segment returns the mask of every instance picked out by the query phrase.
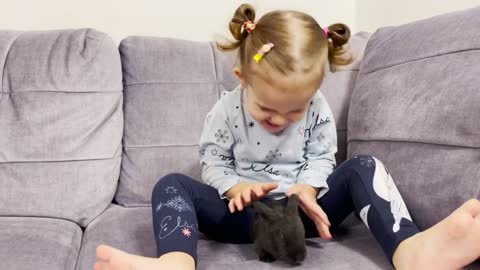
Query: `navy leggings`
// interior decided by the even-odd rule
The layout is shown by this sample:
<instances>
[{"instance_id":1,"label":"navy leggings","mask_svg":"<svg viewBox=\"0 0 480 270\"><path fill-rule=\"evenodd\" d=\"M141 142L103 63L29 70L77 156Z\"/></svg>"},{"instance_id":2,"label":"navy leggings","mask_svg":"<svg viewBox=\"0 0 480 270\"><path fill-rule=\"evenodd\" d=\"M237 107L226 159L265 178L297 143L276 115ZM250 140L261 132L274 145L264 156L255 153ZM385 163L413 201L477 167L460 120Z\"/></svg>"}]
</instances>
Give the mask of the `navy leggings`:
<instances>
[{"instance_id":1,"label":"navy leggings","mask_svg":"<svg viewBox=\"0 0 480 270\"><path fill-rule=\"evenodd\" d=\"M222 242L235 243L253 243L253 207L248 207L240 212L230 213L228 207L228 200L220 198L216 189L202 183L182 174L169 174L158 181L152 193L152 202L153 222L158 256L175 251L185 252L191 255L196 262L198 233L201 232L211 239ZM369 156L356 156L337 167L327 180L329 191L317 201L328 217L333 229L337 226L353 211L360 217L380 244L391 263L394 252L401 241L419 232L417 226L413 223L404 203L392 179L385 166L376 158ZM301 211L302 218L306 232L306 237L313 237L318 236L314 223Z\"/></svg>"}]
</instances>

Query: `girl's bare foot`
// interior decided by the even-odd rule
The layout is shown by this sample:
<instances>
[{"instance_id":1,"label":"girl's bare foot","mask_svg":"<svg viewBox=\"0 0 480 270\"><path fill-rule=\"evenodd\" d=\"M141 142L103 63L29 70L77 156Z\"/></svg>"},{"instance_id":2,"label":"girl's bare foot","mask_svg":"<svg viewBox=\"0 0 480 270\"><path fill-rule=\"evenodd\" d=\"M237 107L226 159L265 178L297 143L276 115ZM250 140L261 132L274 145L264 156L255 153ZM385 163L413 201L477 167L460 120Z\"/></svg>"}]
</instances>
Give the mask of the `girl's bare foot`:
<instances>
[{"instance_id":1,"label":"girl's bare foot","mask_svg":"<svg viewBox=\"0 0 480 270\"><path fill-rule=\"evenodd\" d=\"M479 258L480 254L480 202L476 199L471 199L458 208L449 216L432 227L409 238L401 242L394 254L393 259L394 266L398 269L402 270L407 269L424 269L447 270L460 269Z\"/></svg>"},{"instance_id":2,"label":"girl's bare foot","mask_svg":"<svg viewBox=\"0 0 480 270\"><path fill-rule=\"evenodd\" d=\"M97 261L94 266L94 270L159 270L168 269L191 270L195 269L195 263L193 258L188 254L181 252L174 252L168 253L158 258L151 258L133 255L106 245L99 245L96 250L96 257Z\"/></svg>"}]
</instances>

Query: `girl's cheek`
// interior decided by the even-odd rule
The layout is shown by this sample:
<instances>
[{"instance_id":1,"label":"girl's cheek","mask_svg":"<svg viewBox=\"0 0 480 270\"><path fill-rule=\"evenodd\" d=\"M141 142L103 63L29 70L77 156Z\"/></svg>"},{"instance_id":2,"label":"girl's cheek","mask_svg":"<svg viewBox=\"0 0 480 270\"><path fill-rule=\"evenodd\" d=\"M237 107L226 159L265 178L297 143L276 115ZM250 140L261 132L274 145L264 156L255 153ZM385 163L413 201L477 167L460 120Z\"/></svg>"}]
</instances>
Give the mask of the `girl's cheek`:
<instances>
[{"instance_id":1,"label":"girl's cheek","mask_svg":"<svg viewBox=\"0 0 480 270\"><path fill-rule=\"evenodd\" d=\"M250 113L252 114L253 118L259 122L260 122L268 118L269 116L269 114L267 113L261 112L263 111L252 110Z\"/></svg>"}]
</instances>

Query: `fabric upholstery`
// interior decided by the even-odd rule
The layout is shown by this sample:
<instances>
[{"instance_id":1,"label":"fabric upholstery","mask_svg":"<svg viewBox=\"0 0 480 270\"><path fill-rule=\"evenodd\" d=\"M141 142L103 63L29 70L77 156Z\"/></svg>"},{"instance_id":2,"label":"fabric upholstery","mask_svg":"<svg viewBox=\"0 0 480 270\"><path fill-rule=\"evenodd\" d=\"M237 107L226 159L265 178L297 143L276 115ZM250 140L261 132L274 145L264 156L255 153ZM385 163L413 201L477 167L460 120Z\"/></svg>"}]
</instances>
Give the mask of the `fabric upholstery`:
<instances>
[{"instance_id":1,"label":"fabric upholstery","mask_svg":"<svg viewBox=\"0 0 480 270\"><path fill-rule=\"evenodd\" d=\"M480 114L480 75L479 71L480 55L480 7L435 17L401 26L379 29L369 40L351 101L348 125L348 156L367 154L375 156L384 162L389 169L413 217L421 229L427 228L445 217L469 198L479 198L480 180L480 122L477 118Z\"/></svg>"},{"instance_id":2,"label":"fabric upholstery","mask_svg":"<svg viewBox=\"0 0 480 270\"><path fill-rule=\"evenodd\" d=\"M1 84L0 101L0 193L0 215L50 217L71 220L84 226L107 207L112 202L120 169L123 125L121 69L119 53L112 39L105 34L91 29L36 31L22 32L0 31L0 80Z\"/></svg>"},{"instance_id":3,"label":"fabric upholstery","mask_svg":"<svg viewBox=\"0 0 480 270\"><path fill-rule=\"evenodd\" d=\"M66 220L47 218L19 217L0 217L0 255L1 269L29 270L33 269L46 270L74 270L79 252L82 239L82 229L76 224Z\"/></svg>"}]
</instances>

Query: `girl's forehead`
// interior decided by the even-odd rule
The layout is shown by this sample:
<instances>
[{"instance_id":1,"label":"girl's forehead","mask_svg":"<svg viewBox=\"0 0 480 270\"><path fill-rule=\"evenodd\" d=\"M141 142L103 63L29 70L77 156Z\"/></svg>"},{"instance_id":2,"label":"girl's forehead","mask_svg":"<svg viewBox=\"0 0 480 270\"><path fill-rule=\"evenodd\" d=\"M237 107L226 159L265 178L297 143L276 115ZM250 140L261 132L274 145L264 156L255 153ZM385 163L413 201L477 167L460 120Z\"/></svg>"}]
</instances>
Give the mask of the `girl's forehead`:
<instances>
[{"instance_id":1,"label":"girl's forehead","mask_svg":"<svg viewBox=\"0 0 480 270\"><path fill-rule=\"evenodd\" d=\"M269 92L281 93L287 95L295 95L310 94L317 89L318 89L323 79L323 74L319 72L316 74L296 74L282 75L278 73L271 73L266 75L260 76L255 75L251 76L249 82L254 89L260 92L265 92L266 95Z\"/></svg>"},{"instance_id":2,"label":"girl's forehead","mask_svg":"<svg viewBox=\"0 0 480 270\"><path fill-rule=\"evenodd\" d=\"M257 83L254 82L250 85L252 89L254 100L261 105L271 108L282 108L295 110L300 108L310 101L318 88L318 84L314 81L306 82L289 82L289 84L284 84L277 82L270 84L260 79Z\"/></svg>"},{"instance_id":3,"label":"girl's forehead","mask_svg":"<svg viewBox=\"0 0 480 270\"><path fill-rule=\"evenodd\" d=\"M248 79L251 84L256 85L270 86L278 90L288 92L289 90L293 90L309 88L318 88L323 79L325 67L318 63L317 63L316 67L311 69L307 72L300 71L298 72L290 72L287 74L283 74L275 70L268 65L265 65L261 67L255 65L250 67L247 72L250 73Z\"/></svg>"}]
</instances>

